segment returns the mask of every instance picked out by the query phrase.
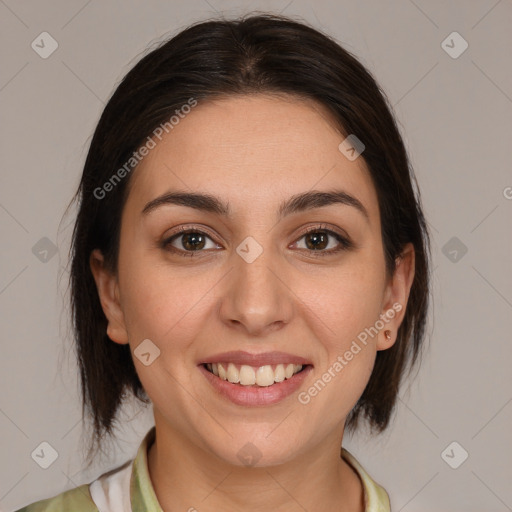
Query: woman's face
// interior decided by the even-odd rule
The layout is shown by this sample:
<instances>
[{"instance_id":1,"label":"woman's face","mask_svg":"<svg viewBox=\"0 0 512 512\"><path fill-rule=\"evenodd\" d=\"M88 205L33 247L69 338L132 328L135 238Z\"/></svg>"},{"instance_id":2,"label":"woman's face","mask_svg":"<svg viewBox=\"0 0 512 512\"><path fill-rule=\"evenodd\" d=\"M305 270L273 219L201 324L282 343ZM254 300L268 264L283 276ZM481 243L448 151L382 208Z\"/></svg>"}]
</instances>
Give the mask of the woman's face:
<instances>
[{"instance_id":1,"label":"woman's face","mask_svg":"<svg viewBox=\"0 0 512 512\"><path fill-rule=\"evenodd\" d=\"M240 465L251 450L259 465L279 464L306 452L327 439L341 439L345 419L367 385L377 351L391 347L405 309L396 310L406 303L411 279L398 270L394 280L387 281L376 193L362 157L350 160L338 147L344 139L325 110L316 103L261 95L232 97L198 104L147 155L131 177L130 192L123 211L117 276L112 276L92 265L109 323L108 334L117 343L129 343L140 380L153 403L157 429L169 431L229 463ZM256 374L261 386L228 382L210 372L203 363L232 363L228 376L249 383ZM290 200L314 192L338 192L351 201ZM166 195L175 193L208 195L209 200L195 201L194 207L164 199ZM266 384L284 378L280 369L303 361L306 370L273 385ZM214 199L229 209L227 214L211 207ZM382 314L393 314L382 329ZM386 341L384 329L392 330L392 341ZM180 229L190 230L189 234L179 234Z\"/></svg>"}]
</instances>

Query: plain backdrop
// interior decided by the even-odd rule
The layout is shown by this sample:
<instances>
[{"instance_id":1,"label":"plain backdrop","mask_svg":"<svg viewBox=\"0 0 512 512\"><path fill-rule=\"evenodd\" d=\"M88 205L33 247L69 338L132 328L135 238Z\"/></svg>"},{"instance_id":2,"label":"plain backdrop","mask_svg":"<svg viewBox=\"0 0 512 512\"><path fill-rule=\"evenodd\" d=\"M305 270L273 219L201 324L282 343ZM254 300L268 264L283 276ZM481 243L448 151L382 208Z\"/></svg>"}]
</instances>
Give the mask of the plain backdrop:
<instances>
[{"instance_id":1,"label":"plain backdrop","mask_svg":"<svg viewBox=\"0 0 512 512\"><path fill-rule=\"evenodd\" d=\"M295 0L245 2L213 0L100 1L96 0L48 1L0 0L0 107L1 111L0 230L0 333L0 510L10 510L90 481L134 456L143 436L152 424L152 410L128 406L122 411L123 426L108 456L83 472L83 437L77 375L66 307L67 251L74 213L61 220L77 185L93 130L110 93L150 43L174 34L192 22L213 16L242 14L255 9L300 17L328 33L356 55L376 77L392 103L416 173L433 240L433 304L429 328L429 348L415 380L401 390L397 411L388 432L371 440L363 432L343 442L377 481L387 489L395 512L495 512L512 510L512 446L510 440L512 418L511 325L512 309L512 176L510 160L512 117L512 71L510 63L512 8L510 0L461 1L421 0L361 1ZM51 445L59 457L45 470L33 458L43 442Z\"/></svg>"}]
</instances>

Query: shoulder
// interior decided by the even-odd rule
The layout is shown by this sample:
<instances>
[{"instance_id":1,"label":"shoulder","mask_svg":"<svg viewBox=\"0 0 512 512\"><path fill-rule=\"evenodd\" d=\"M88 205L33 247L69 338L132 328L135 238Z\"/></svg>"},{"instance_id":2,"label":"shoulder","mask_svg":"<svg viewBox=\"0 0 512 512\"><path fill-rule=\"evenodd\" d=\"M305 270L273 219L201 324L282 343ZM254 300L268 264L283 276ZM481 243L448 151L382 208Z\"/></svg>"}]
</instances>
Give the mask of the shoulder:
<instances>
[{"instance_id":1,"label":"shoulder","mask_svg":"<svg viewBox=\"0 0 512 512\"><path fill-rule=\"evenodd\" d=\"M32 503L14 512L67 512L71 511L76 512L99 512L91 496L89 489L89 484L84 484L75 488L71 489L53 497Z\"/></svg>"}]
</instances>

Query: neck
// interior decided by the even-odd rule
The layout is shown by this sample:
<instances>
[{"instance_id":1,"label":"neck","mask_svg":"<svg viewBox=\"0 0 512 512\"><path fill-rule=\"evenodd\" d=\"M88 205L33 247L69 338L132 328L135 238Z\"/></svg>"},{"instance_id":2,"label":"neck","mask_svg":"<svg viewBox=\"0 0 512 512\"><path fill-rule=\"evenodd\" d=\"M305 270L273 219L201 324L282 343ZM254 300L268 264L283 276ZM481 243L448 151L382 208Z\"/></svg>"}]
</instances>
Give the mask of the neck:
<instances>
[{"instance_id":1,"label":"neck","mask_svg":"<svg viewBox=\"0 0 512 512\"><path fill-rule=\"evenodd\" d=\"M249 512L268 510L279 512L299 512L321 510L332 510L338 512L364 512L364 495L361 481L351 466L340 457L341 438L334 435L324 445L282 464L264 467L249 467L233 465L200 448L188 438L173 430L158 431L158 425L156 439L148 451L148 469L157 498L164 511L179 510L209 512L221 510L243 510Z\"/></svg>"}]
</instances>

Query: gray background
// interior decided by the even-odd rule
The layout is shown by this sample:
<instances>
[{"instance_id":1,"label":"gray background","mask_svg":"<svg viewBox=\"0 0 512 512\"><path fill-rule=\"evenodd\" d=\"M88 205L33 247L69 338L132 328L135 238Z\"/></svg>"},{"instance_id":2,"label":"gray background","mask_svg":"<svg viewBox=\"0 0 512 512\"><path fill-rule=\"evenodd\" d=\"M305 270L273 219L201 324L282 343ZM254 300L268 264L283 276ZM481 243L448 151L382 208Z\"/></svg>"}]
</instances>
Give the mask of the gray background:
<instances>
[{"instance_id":1,"label":"gray background","mask_svg":"<svg viewBox=\"0 0 512 512\"><path fill-rule=\"evenodd\" d=\"M362 432L344 444L388 491L395 512L470 511L512 511L512 448L510 438L512 419L512 389L510 320L512 311L512 229L512 177L510 161L512 110L512 73L510 64L512 13L511 0L461 1L319 1L291 0L247 3L216 0L164 1L0 1L1 73L0 82L1 133L0 212L0 330L2 337L0 367L0 510L10 510L91 480L135 455L139 441L152 424L151 411L126 406L121 417L124 424L109 458L98 462L87 472L82 471L82 430L77 378L66 305L67 253L73 213L60 222L76 186L94 127L113 88L151 42L176 32L190 23L220 13L232 15L258 9L300 16L334 36L372 71L394 105L419 182L433 238L434 304L430 320L430 346L416 380L401 391L398 412L388 432L370 441ZM42 469L30 456L43 440L55 448L59 458L47 469ZM44 60L30 45L45 30L58 42L58 49ZM456 30L470 46L457 58L450 56L445 45L452 46L451 53L462 49L460 38L442 42ZM460 463L464 449L470 455L456 470L447 465Z\"/></svg>"}]
</instances>

